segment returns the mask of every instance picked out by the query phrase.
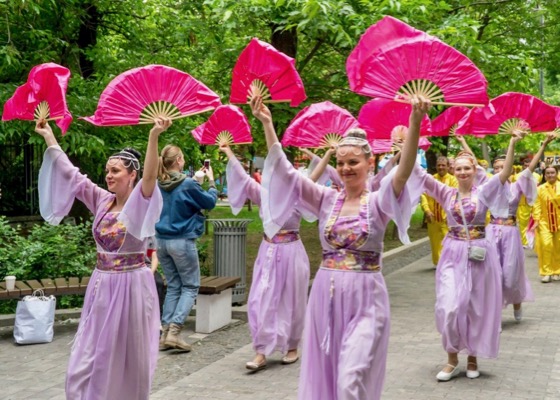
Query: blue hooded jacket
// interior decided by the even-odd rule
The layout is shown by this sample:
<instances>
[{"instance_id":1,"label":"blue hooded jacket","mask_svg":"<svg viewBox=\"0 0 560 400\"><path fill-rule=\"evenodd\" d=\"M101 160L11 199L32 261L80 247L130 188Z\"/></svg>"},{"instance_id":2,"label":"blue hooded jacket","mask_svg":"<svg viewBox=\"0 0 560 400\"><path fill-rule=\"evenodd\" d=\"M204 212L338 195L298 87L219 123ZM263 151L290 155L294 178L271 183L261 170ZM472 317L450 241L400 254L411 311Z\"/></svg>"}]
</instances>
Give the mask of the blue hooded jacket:
<instances>
[{"instance_id":1,"label":"blue hooded jacket","mask_svg":"<svg viewBox=\"0 0 560 400\"><path fill-rule=\"evenodd\" d=\"M156 225L156 238L161 239L195 239L203 235L205 218L201 211L204 209L211 210L216 206L218 191L214 188L205 191L198 182L190 178L185 178L180 185L170 190L166 190L160 185L158 185L163 198L163 207L159 222Z\"/></svg>"}]
</instances>

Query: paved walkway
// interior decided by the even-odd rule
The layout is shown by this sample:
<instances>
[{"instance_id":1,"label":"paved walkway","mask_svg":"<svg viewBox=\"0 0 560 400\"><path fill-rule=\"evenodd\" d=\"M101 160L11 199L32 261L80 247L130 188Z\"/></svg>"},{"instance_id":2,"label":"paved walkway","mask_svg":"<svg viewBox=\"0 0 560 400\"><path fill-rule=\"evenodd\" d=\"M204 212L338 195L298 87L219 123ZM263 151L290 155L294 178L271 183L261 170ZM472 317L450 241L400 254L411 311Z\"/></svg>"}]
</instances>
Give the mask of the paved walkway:
<instances>
[{"instance_id":1,"label":"paved walkway","mask_svg":"<svg viewBox=\"0 0 560 400\"><path fill-rule=\"evenodd\" d=\"M504 310L500 357L496 360L479 360L481 378L469 381L463 374L450 382L438 383L434 377L446 360L434 322L434 273L429 256L423 257L402 269L390 274L386 278L392 305L392 325L384 399L404 400L413 399L510 399L560 399L560 393L560 283L541 284L538 280L536 257L530 251L527 255L527 266L537 301L524 306L524 319L520 324L514 321L511 308ZM191 335L188 341L199 343L191 354L161 354L151 399L185 398L190 399L296 399L299 364L285 366L280 364L280 353L270 358L268 368L255 374L247 373L243 364L253 356L246 324L239 321L229 329L203 338ZM63 399L64 374L69 348L64 344L69 342L75 330L75 325L59 327L55 341L48 345L16 347L12 345L8 333L0 333L0 399ZM177 378L176 369L190 375ZM462 356L460 360L462 367L466 368L466 357Z\"/></svg>"}]
</instances>

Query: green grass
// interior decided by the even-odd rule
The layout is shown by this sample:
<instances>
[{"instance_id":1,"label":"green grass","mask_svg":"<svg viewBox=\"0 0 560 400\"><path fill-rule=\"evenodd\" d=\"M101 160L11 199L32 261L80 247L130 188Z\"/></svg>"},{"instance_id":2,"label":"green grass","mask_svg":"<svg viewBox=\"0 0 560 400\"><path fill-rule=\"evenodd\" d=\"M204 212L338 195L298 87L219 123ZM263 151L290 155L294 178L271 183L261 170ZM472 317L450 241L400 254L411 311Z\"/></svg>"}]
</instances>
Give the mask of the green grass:
<instances>
[{"instance_id":1,"label":"green grass","mask_svg":"<svg viewBox=\"0 0 560 400\"><path fill-rule=\"evenodd\" d=\"M258 211L258 207L253 205L250 212L245 206L237 216L234 217L229 206L219 206L209 212L208 218L213 219L227 219L231 218L248 219L254 220L247 226L247 286L250 287L252 277L253 265L257 256L259 247L262 240L263 233L261 220ZM317 223L310 223L302 221L300 230L300 234L310 260L311 278L313 278L320 265L322 258L322 250L319 238ZM428 235L425 228L422 228L423 214L419 206L411 219L411 226L408 232L412 242ZM398 238L395 231L393 222L390 222L386 232L384 243L385 251L395 248L402 245ZM200 239L208 243L208 253L207 266L212 273L213 257L213 235L211 223L209 225L207 234Z\"/></svg>"}]
</instances>

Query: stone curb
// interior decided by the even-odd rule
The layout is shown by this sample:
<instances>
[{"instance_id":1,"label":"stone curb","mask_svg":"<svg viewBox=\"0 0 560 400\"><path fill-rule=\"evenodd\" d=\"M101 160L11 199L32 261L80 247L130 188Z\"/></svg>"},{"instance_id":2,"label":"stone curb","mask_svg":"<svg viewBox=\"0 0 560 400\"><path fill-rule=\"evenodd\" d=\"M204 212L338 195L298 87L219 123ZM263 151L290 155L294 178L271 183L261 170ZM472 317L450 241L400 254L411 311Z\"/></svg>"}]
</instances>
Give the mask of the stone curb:
<instances>
[{"instance_id":1,"label":"stone curb","mask_svg":"<svg viewBox=\"0 0 560 400\"><path fill-rule=\"evenodd\" d=\"M414 241L409 245L401 246L388 251L383 254L383 275L386 276L397 271L412 262L406 259L404 262L397 262L397 260L402 253L415 251L420 253L414 255L414 260L417 260L428 254L430 250L428 237ZM65 309L63 310L56 310L55 315L56 322L62 322L71 319L79 319L81 314L81 309ZM247 310L246 305L233 307L232 318L240 320L247 321ZM14 326L15 314L5 314L0 316L0 327ZM194 311L197 311L195 306ZM195 315L195 312L190 314Z\"/></svg>"}]
</instances>

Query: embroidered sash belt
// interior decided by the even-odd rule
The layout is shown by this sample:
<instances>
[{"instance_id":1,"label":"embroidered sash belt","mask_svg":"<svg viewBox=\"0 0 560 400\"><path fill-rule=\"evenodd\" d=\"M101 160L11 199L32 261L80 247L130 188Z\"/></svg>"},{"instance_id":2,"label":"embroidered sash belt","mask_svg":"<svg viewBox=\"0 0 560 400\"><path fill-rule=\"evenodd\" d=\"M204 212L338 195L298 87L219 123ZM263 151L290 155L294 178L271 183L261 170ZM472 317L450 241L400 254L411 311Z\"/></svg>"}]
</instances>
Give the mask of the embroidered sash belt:
<instances>
[{"instance_id":1,"label":"embroidered sash belt","mask_svg":"<svg viewBox=\"0 0 560 400\"><path fill-rule=\"evenodd\" d=\"M515 226L517 225L515 216L510 216L506 218L502 218L494 217L492 216L490 220L491 225L492 224L499 225L511 226Z\"/></svg>"},{"instance_id":2,"label":"embroidered sash belt","mask_svg":"<svg viewBox=\"0 0 560 400\"><path fill-rule=\"evenodd\" d=\"M454 239L463 240L468 240L466 232L465 227L461 226L453 226L449 227L449 231L448 235ZM485 238L485 226L481 225L476 225L474 226L468 226L468 233L471 240L477 239L481 239Z\"/></svg>"},{"instance_id":3,"label":"embroidered sash belt","mask_svg":"<svg viewBox=\"0 0 560 400\"><path fill-rule=\"evenodd\" d=\"M264 235L264 240L270 243L279 244L283 244L293 242L301 239L300 238L299 231L295 230L280 230L272 239Z\"/></svg>"},{"instance_id":4,"label":"embroidered sash belt","mask_svg":"<svg viewBox=\"0 0 560 400\"><path fill-rule=\"evenodd\" d=\"M322 268L347 271L378 272L381 270L380 264L380 253L369 251L364 251L345 249L337 249L335 250L323 251L323 257Z\"/></svg>"},{"instance_id":5,"label":"embroidered sash belt","mask_svg":"<svg viewBox=\"0 0 560 400\"><path fill-rule=\"evenodd\" d=\"M106 272L125 272L141 268L146 267L144 253L101 253L97 252L97 269Z\"/></svg>"}]
</instances>

